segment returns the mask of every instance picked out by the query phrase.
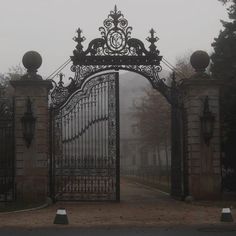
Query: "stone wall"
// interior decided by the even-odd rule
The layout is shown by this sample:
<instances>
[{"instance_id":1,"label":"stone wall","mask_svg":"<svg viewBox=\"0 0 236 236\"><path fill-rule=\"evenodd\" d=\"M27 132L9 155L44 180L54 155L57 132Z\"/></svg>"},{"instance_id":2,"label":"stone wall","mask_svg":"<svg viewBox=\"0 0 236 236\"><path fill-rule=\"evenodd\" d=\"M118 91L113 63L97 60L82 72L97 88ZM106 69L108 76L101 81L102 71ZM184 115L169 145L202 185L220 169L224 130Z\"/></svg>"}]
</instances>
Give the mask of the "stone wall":
<instances>
[{"instance_id":1,"label":"stone wall","mask_svg":"<svg viewBox=\"0 0 236 236\"><path fill-rule=\"evenodd\" d=\"M50 81L34 81L21 80L17 81L13 81L12 84L15 89L15 143L16 165L15 163L16 172L15 176L16 180L17 200L27 202L41 202L45 201L48 194L48 173L49 145L48 135L49 129L48 99L48 90L50 85ZM34 117L36 117L35 133L31 144L28 149L23 138L23 129L21 119L26 111L26 105L27 97L29 97L32 102L32 109Z\"/></svg>"},{"instance_id":2,"label":"stone wall","mask_svg":"<svg viewBox=\"0 0 236 236\"><path fill-rule=\"evenodd\" d=\"M220 126L219 103L219 91L220 86L219 81L211 79L201 78L194 78L184 81L182 89L183 89L183 97L184 107L186 111L186 115L185 119L187 128L186 147L188 182L189 195L193 196L196 199L219 199L221 195L221 164L220 141ZM207 95L209 98L209 109L215 116L213 136L210 141L209 145L205 144L201 130L201 123L200 118L203 111L204 100Z\"/></svg>"}]
</instances>

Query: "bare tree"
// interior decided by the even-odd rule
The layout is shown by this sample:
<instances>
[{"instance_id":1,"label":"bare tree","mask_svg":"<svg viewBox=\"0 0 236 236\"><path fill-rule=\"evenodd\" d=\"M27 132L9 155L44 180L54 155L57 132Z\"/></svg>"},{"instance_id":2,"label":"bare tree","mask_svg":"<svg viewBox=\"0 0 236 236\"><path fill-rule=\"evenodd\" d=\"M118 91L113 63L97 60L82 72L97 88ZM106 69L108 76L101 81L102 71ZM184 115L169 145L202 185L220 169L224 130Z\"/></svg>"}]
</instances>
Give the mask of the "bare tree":
<instances>
[{"instance_id":1,"label":"bare tree","mask_svg":"<svg viewBox=\"0 0 236 236\"><path fill-rule=\"evenodd\" d=\"M11 97L13 93L13 89L9 82L11 80L16 80L20 79L20 78L24 73L25 75L26 70L19 65L15 65L17 66L12 66L7 73L4 74L0 73L0 84L1 96Z\"/></svg>"},{"instance_id":2,"label":"bare tree","mask_svg":"<svg viewBox=\"0 0 236 236\"><path fill-rule=\"evenodd\" d=\"M190 63L190 57L192 53L193 52L190 52L182 56L177 58L175 67L177 72L176 75L177 75L177 79L184 79L188 78L192 75L194 74L194 70Z\"/></svg>"},{"instance_id":3,"label":"bare tree","mask_svg":"<svg viewBox=\"0 0 236 236\"><path fill-rule=\"evenodd\" d=\"M160 93L155 90L151 89L145 89L145 96L142 100L140 104L136 104L134 107L134 116L137 121L137 126L141 138L143 143L147 145L155 146L166 142L170 135L170 106L164 97Z\"/></svg>"},{"instance_id":4,"label":"bare tree","mask_svg":"<svg viewBox=\"0 0 236 236\"><path fill-rule=\"evenodd\" d=\"M140 133L140 137L144 143L155 146L164 143L170 139L170 105L162 95L157 91L150 88L145 90L145 95L142 100L142 102L134 106L134 115L137 121L137 127ZM190 57L193 52L189 52L184 55L177 58L177 61L175 67L176 72L176 76L178 80L182 79L186 79L190 77L190 76L194 74L194 70L190 63Z\"/></svg>"}]
</instances>

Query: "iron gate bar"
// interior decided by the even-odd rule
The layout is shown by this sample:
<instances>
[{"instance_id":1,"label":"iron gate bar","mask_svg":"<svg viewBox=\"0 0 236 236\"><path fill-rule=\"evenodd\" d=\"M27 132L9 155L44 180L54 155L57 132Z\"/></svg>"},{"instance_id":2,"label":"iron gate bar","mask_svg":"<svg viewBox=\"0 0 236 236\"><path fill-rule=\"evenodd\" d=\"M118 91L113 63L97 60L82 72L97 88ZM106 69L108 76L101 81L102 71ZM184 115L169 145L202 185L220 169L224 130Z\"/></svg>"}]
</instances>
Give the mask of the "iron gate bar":
<instances>
[{"instance_id":1,"label":"iron gate bar","mask_svg":"<svg viewBox=\"0 0 236 236\"><path fill-rule=\"evenodd\" d=\"M0 98L0 140L1 144L0 149L0 202L10 202L16 200L15 187L15 151L14 146L15 148L14 129L14 99Z\"/></svg>"},{"instance_id":2,"label":"iron gate bar","mask_svg":"<svg viewBox=\"0 0 236 236\"><path fill-rule=\"evenodd\" d=\"M117 185L116 188L117 189L116 193L116 197L117 201L120 201L120 123L119 106L119 87L117 84L115 87L116 93L115 91L116 101L116 105L115 103L116 111L116 146L117 147L116 150L116 185ZM116 83L119 83L119 75L120 74L116 73Z\"/></svg>"},{"instance_id":3,"label":"iron gate bar","mask_svg":"<svg viewBox=\"0 0 236 236\"><path fill-rule=\"evenodd\" d=\"M180 106L180 100L179 102L180 97L179 94L178 85L175 78L175 74L173 74L171 92L172 99L171 110L171 196L175 197L177 199L182 200L183 196L183 177L184 177L182 173L183 169L182 163L183 163L182 157L183 155L182 151L183 145L182 141L181 143L183 133L182 131L183 127L182 106Z\"/></svg>"}]
</instances>

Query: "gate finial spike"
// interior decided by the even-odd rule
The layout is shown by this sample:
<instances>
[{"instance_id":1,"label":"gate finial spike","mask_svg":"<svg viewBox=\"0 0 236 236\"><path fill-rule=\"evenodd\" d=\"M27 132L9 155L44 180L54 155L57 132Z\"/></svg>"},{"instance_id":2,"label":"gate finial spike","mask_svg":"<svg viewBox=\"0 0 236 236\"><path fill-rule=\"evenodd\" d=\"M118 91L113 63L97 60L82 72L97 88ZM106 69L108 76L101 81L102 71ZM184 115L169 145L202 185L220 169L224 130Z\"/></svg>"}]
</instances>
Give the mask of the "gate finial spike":
<instances>
[{"instance_id":1,"label":"gate finial spike","mask_svg":"<svg viewBox=\"0 0 236 236\"><path fill-rule=\"evenodd\" d=\"M62 87L64 83L63 80L64 75L65 74L61 73L57 76L59 76L59 80L58 85Z\"/></svg>"},{"instance_id":2,"label":"gate finial spike","mask_svg":"<svg viewBox=\"0 0 236 236\"><path fill-rule=\"evenodd\" d=\"M76 30L77 35L78 36L73 38L73 39L76 43L77 41L77 45L76 48L79 53L81 53L83 50L82 42L83 42L87 39L83 36L82 35L82 31L79 27L77 31Z\"/></svg>"},{"instance_id":3,"label":"gate finial spike","mask_svg":"<svg viewBox=\"0 0 236 236\"><path fill-rule=\"evenodd\" d=\"M149 49L150 47L150 52L157 53L159 54L159 52L156 48L155 42L156 43L159 39L159 38L155 36L155 32L156 33L152 27L150 31L149 30L150 35L151 36L146 38L146 39L150 44Z\"/></svg>"}]
</instances>

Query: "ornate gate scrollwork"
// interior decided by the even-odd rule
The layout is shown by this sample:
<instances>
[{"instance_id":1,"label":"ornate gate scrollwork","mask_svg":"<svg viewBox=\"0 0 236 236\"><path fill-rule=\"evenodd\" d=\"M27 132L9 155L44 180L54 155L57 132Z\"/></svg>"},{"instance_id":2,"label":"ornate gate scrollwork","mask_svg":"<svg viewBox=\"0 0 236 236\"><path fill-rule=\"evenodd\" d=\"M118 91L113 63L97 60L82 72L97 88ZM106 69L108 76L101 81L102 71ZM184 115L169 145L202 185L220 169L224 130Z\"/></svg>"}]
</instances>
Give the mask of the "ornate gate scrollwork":
<instances>
[{"instance_id":1,"label":"ornate gate scrollwork","mask_svg":"<svg viewBox=\"0 0 236 236\"><path fill-rule=\"evenodd\" d=\"M150 36L146 39L149 43L149 50L146 49L144 44L141 40L131 37L132 27L128 25L128 21L124 17L122 13L115 6L114 10L110 12L107 19L104 19L103 26L99 28L102 37L93 39L88 45L86 50L83 49L83 43L85 39L80 28L77 31L77 37L74 37L74 41L77 43L76 48L73 52L71 59L73 63L71 69L75 74L74 78L69 78L71 82L68 86L64 86L62 79L62 77L57 85L54 81L54 89L51 94L52 103L56 106L61 104L66 101L69 96L78 89L80 88L86 79L92 75L102 71L113 70L126 70L135 72L140 74L147 78L154 88L158 90L170 101L171 97L170 93L170 89L160 77L158 73L162 70L160 63L163 57L158 54L160 53L155 44L158 40L153 29L150 30Z\"/></svg>"}]
</instances>

